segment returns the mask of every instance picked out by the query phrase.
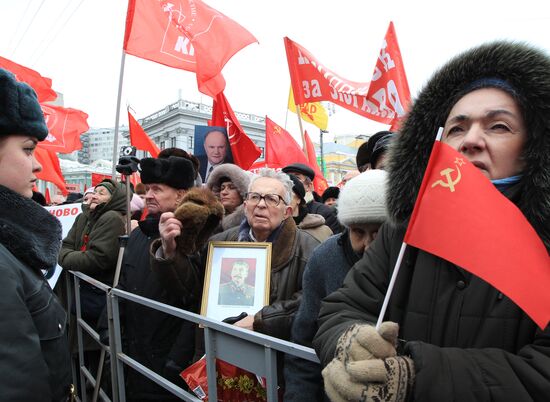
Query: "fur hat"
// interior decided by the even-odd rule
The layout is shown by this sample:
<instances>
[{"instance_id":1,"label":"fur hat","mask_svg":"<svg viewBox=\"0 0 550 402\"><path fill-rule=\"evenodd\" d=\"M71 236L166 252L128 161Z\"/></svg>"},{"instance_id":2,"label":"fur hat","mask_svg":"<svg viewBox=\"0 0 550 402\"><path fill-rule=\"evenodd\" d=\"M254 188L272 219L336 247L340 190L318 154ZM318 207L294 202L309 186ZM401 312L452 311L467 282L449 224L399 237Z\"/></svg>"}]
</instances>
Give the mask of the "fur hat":
<instances>
[{"instance_id":1,"label":"fur hat","mask_svg":"<svg viewBox=\"0 0 550 402\"><path fill-rule=\"evenodd\" d=\"M223 164L219 165L210 173L206 186L216 194L220 192L221 185L223 181L230 180L235 187L244 201L246 195L252 174L233 164L227 163Z\"/></svg>"},{"instance_id":2,"label":"fur hat","mask_svg":"<svg viewBox=\"0 0 550 402\"><path fill-rule=\"evenodd\" d=\"M178 252L184 255L191 255L202 248L212 234L214 230L219 224L224 215L224 208L211 191L204 188L191 188L184 196L180 204L174 212L176 218L182 223L181 234L176 239Z\"/></svg>"},{"instance_id":3,"label":"fur hat","mask_svg":"<svg viewBox=\"0 0 550 402\"><path fill-rule=\"evenodd\" d=\"M188 189L194 186L195 171L191 161L182 157L171 156L168 158L145 158L140 160L140 167L141 181L145 184L159 183L167 185L176 189Z\"/></svg>"},{"instance_id":4,"label":"fur hat","mask_svg":"<svg viewBox=\"0 0 550 402\"><path fill-rule=\"evenodd\" d=\"M518 94L515 98L520 106L526 127L527 137L523 153L525 165L520 182L521 193L516 204L535 229L547 247L550 248L550 143L550 55L530 45L503 41L498 41L476 47L456 56L435 73L419 94L400 129L400 133L390 148L388 200L388 210L393 221L398 224L405 223L411 215L438 128L443 126L452 107L464 94L467 87L480 80L495 79L502 80Z\"/></svg>"},{"instance_id":5,"label":"fur hat","mask_svg":"<svg viewBox=\"0 0 550 402\"><path fill-rule=\"evenodd\" d=\"M322 201L324 204L327 199L332 198L338 199L339 197L340 192L340 188L335 186L331 186L326 188L322 195Z\"/></svg>"},{"instance_id":6,"label":"fur hat","mask_svg":"<svg viewBox=\"0 0 550 402\"><path fill-rule=\"evenodd\" d=\"M314 180L315 174L314 170L308 166L304 164L300 163L293 163L282 168L283 173L298 173L302 174L307 177L312 181Z\"/></svg>"},{"instance_id":7,"label":"fur hat","mask_svg":"<svg viewBox=\"0 0 550 402\"><path fill-rule=\"evenodd\" d=\"M47 136L49 131L45 122L43 113L38 101L35 91L28 85L24 83L16 81L14 75L6 70L0 68L0 136L11 135L26 135L36 137L39 141L43 141Z\"/></svg>"},{"instance_id":8,"label":"fur hat","mask_svg":"<svg viewBox=\"0 0 550 402\"><path fill-rule=\"evenodd\" d=\"M337 205L338 213L338 220L344 225L348 227L353 224L382 223L387 219L386 204L386 185L387 173L382 170L368 170L350 180L340 192Z\"/></svg>"}]
</instances>

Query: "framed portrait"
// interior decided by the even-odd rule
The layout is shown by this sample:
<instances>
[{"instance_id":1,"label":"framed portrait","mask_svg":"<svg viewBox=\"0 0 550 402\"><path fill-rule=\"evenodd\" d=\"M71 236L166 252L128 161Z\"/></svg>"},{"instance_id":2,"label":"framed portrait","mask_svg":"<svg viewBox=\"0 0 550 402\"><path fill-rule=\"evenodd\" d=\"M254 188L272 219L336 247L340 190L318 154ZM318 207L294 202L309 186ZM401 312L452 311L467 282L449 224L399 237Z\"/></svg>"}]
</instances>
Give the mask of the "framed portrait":
<instances>
[{"instance_id":1,"label":"framed portrait","mask_svg":"<svg viewBox=\"0 0 550 402\"><path fill-rule=\"evenodd\" d=\"M271 268L271 243L249 242L210 242L209 246L201 307L201 315L221 321L226 318L237 316L243 312L253 315L263 307L269 304L270 274Z\"/></svg>"},{"instance_id":2,"label":"framed portrait","mask_svg":"<svg viewBox=\"0 0 550 402\"><path fill-rule=\"evenodd\" d=\"M209 167L224 163L233 163L233 159L226 128L219 126L201 126L195 125L194 155L198 158L200 163L199 172L203 181L206 181Z\"/></svg>"}]
</instances>

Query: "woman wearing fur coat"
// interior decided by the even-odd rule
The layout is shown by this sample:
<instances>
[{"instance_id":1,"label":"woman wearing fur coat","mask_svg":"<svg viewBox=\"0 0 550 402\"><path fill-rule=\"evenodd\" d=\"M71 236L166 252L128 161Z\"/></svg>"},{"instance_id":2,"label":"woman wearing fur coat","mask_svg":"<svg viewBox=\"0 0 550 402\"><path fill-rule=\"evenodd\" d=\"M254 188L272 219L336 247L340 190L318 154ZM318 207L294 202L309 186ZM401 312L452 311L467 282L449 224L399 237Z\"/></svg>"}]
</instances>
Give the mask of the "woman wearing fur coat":
<instances>
[{"instance_id":1,"label":"woman wearing fur coat","mask_svg":"<svg viewBox=\"0 0 550 402\"><path fill-rule=\"evenodd\" d=\"M71 378L69 352L66 331L66 314L43 275L42 270L54 269L61 242L61 226L58 220L38 204L31 200L33 187L42 168L35 158L34 151L38 142L46 138L48 131L35 92L25 84L17 82L11 73L0 69L0 276L0 399L7 401L66 401L69 394Z\"/></svg>"}]
</instances>

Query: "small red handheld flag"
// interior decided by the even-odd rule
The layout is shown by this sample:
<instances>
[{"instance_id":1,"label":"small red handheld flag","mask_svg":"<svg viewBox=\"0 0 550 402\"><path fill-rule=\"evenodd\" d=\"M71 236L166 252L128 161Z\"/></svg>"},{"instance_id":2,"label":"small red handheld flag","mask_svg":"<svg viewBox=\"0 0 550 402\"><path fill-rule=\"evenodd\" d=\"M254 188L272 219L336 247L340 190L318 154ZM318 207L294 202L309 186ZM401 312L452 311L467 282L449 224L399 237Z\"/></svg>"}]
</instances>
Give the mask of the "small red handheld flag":
<instances>
[{"instance_id":1,"label":"small red handheld flag","mask_svg":"<svg viewBox=\"0 0 550 402\"><path fill-rule=\"evenodd\" d=\"M542 241L519 209L498 191L484 175L462 155L448 145L436 141L429 161L404 240L407 244L417 247L451 262L465 269L489 283L510 298L532 318L540 328L545 328L550 318L550 258Z\"/></svg>"},{"instance_id":2,"label":"small red handheld flag","mask_svg":"<svg viewBox=\"0 0 550 402\"><path fill-rule=\"evenodd\" d=\"M160 150L157 146L146 133L128 110L129 129L130 139L131 145L135 146L137 149L149 152L152 157L156 158L160 152Z\"/></svg>"}]
</instances>

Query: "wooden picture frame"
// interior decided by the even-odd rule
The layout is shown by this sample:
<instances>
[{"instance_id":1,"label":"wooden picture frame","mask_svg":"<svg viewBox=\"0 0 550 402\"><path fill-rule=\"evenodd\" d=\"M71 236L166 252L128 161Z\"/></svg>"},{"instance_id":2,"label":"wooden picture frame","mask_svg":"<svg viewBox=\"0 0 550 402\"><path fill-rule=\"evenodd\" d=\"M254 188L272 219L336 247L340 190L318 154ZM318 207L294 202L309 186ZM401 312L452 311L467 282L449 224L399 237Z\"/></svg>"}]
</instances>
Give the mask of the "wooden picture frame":
<instances>
[{"instance_id":1,"label":"wooden picture frame","mask_svg":"<svg viewBox=\"0 0 550 402\"><path fill-rule=\"evenodd\" d=\"M244 312L252 316L269 303L272 243L252 242L230 242L216 241L209 244L201 308L201 315L220 321L229 317L234 317Z\"/></svg>"}]
</instances>

